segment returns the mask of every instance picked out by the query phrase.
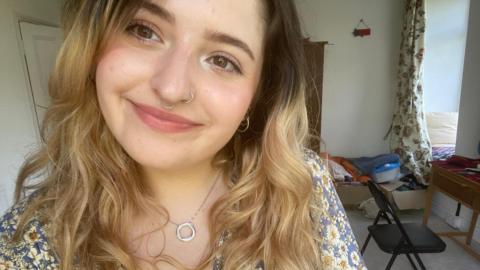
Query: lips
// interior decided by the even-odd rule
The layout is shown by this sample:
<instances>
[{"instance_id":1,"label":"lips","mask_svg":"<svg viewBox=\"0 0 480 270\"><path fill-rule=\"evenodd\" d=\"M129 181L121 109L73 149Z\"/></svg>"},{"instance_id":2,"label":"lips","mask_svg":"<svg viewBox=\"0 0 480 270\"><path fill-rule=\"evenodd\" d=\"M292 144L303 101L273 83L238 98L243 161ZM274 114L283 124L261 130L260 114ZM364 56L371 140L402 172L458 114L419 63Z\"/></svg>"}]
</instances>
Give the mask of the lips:
<instances>
[{"instance_id":1,"label":"lips","mask_svg":"<svg viewBox=\"0 0 480 270\"><path fill-rule=\"evenodd\" d=\"M151 106L146 105L132 102L136 113L143 122L152 128L156 130L167 132L179 132L186 131L202 125L181 116L175 115Z\"/></svg>"}]
</instances>

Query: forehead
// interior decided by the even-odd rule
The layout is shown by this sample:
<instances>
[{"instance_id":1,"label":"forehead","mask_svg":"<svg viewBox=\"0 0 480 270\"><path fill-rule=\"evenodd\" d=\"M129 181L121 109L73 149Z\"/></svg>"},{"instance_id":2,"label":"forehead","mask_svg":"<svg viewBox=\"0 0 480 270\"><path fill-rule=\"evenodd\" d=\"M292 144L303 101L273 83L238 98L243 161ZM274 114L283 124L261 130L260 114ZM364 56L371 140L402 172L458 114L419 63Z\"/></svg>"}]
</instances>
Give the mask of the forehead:
<instances>
[{"instance_id":1,"label":"forehead","mask_svg":"<svg viewBox=\"0 0 480 270\"><path fill-rule=\"evenodd\" d=\"M220 18L227 19L234 19L237 17L249 18L256 17L259 19L263 16L264 11L263 4L263 0L145 0L144 3L157 5L161 7L166 8L175 13L186 13L191 12L198 16L191 18L194 19L201 19L200 16L214 16L210 19L216 19Z\"/></svg>"},{"instance_id":2,"label":"forehead","mask_svg":"<svg viewBox=\"0 0 480 270\"><path fill-rule=\"evenodd\" d=\"M149 13L150 7L154 8L156 6L166 12L163 17L166 21L174 26L179 30L196 31L200 32L205 30L233 34L252 43L263 38L265 25L264 14L264 6L261 0L147 0L144 8L140 9L140 13Z\"/></svg>"}]
</instances>

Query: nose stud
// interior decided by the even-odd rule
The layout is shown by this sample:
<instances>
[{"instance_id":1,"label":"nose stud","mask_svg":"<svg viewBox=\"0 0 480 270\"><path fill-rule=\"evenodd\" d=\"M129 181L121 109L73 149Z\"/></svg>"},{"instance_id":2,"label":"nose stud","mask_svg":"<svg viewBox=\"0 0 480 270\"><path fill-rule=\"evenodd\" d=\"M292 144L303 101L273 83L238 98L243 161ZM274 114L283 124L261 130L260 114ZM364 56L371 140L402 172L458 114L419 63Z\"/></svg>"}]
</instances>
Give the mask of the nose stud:
<instances>
[{"instance_id":1,"label":"nose stud","mask_svg":"<svg viewBox=\"0 0 480 270\"><path fill-rule=\"evenodd\" d=\"M189 93L189 97L190 98L181 100L182 103L186 104L191 103L194 99L195 97L193 91L190 91ZM161 104L162 108L163 108L170 111L171 109L172 111L175 107L175 104L170 104L164 103L162 106Z\"/></svg>"},{"instance_id":2,"label":"nose stud","mask_svg":"<svg viewBox=\"0 0 480 270\"><path fill-rule=\"evenodd\" d=\"M183 100L181 101L185 104L191 103L194 99L194 95L193 91L188 92L190 93L189 95L189 99L185 100Z\"/></svg>"}]
</instances>

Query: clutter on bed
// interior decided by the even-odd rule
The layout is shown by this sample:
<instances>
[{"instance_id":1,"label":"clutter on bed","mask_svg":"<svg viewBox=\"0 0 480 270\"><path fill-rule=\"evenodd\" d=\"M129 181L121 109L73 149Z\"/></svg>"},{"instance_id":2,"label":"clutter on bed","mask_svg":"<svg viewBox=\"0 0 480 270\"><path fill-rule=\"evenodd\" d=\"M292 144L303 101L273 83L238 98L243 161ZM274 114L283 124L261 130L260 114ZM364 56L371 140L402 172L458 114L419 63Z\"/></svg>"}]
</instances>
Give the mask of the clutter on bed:
<instances>
[{"instance_id":1,"label":"clutter on bed","mask_svg":"<svg viewBox=\"0 0 480 270\"><path fill-rule=\"evenodd\" d=\"M375 182L379 183L393 181L398 179L400 175L400 157L396 154L384 154L373 157L352 158L348 160L364 175L367 175L372 178Z\"/></svg>"},{"instance_id":2,"label":"clutter on bed","mask_svg":"<svg viewBox=\"0 0 480 270\"><path fill-rule=\"evenodd\" d=\"M426 187L417 182L413 174L407 170L401 167L400 157L396 154L384 154L372 157L349 158L339 157L331 157L324 155L328 160L329 167L336 182L337 192L344 206L356 206L372 197L365 183L370 179L382 185L383 190L394 205L399 209L415 209L423 207Z\"/></svg>"},{"instance_id":3,"label":"clutter on bed","mask_svg":"<svg viewBox=\"0 0 480 270\"><path fill-rule=\"evenodd\" d=\"M343 180L344 178L343 182L358 183L365 183L372 178L367 174L362 173L362 171L355 166L352 162L347 159L343 157L330 157L328 162L332 161L341 166L347 173L348 171L348 175L344 175ZM334 177L337 181L342 178L341 177L338 179Z\"/></svg>"},{"instance_id":4,"label":"clutter on bed","mask_svg":"<svg viewBox=\"0 0 480 270\"><path fill-rule=\"evenodd\" d=\"M387 163L379 166L375 168L371 175L372 175L372 179L377 183L382 183L397 180L401 174L400 173L400 162L396 162L394 163Z\"/></svg>"},{"instance_id":5,"label":"clutter on bed","mask_svg":"<svg viewBox=\"0 0 480 270\"><path fill-rule=\"evenodd\" d=\"M329 167L331 171L332 177L333 177L335 181L345 182L346 181L350 181L353 179L352 176L344 167L333 160L329 160L328 163Z\"/></svg>"}]
</instances>

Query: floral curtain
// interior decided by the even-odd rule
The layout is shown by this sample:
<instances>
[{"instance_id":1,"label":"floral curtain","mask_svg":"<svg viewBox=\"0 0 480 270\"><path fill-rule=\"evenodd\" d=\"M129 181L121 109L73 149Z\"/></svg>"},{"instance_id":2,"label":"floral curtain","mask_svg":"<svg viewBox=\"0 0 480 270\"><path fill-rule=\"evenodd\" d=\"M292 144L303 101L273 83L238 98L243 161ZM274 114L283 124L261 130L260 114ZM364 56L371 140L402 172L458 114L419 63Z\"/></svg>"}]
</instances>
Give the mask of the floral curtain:
<instances>
[{"instance_id":1,"label":"floral curtain","mask_svg":"<svg viewBox=\"0 0 480 270\"><path fill-rule=\"evenodd\" d=\"M426 184L430 170L431 152L431 147L426 128L426 123L423 105L422 68L424 56L424 39L426 19L425 12L425 0L406 0L405 7L405 11L400 52L398 76L398 87L396 97L396 106L393 118L390 146L392 151L400 155L404 165L413 173L420 182Z\"/></svg>"}]
</instances>

